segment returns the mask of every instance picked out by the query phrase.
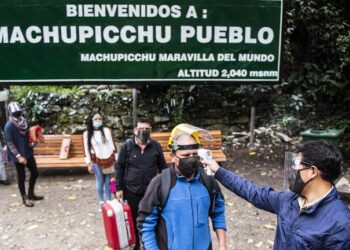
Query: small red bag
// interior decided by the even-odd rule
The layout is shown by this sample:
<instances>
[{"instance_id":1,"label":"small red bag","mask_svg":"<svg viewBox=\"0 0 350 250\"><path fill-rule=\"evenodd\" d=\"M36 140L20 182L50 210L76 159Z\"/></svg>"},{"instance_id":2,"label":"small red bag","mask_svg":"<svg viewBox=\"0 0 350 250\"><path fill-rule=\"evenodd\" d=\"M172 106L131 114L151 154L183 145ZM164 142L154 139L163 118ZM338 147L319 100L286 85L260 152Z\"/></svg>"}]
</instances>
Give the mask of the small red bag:
<instances>
[{"instance_id":1,"label":"small red bag","mask_svg":"<svg viewBox=\"0 0 350 250\"><path fill-rule=\"evenodd\" d=\"M31 127L30 126L28 136L29 142L44 142L43 132L42 128L38 125L36 125Z\"/></svg>"}]
</instances>

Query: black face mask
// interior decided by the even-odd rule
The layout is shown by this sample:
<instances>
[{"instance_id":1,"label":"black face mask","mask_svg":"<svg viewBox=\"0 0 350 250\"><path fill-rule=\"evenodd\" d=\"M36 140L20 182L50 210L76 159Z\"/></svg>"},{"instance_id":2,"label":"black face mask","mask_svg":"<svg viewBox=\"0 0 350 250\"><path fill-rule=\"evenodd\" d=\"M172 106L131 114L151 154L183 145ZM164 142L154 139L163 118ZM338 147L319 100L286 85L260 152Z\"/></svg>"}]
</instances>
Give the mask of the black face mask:
<instances>
[{"instance_id":1,"label":"black face mask","mask_svg":"<svg viewBox=\"0 0 350 250\"><path fill-rule=\"evenodd\" d=\"M150 137L150 131L146 130L139 130L138 133L137 138L138 136L138 138L142 144L146 144L149 141Z\"/></svg>"},{"instance_id":2,"label":"black face mask","mask_svg":"<svg viewBox=\"0 0 350 250\"><path fill-rule=\"evenodd\" d=\"M13 112L12 115L13 117L18 118L22 115L22 112L20 111L15 111L17 112Z\"/></svg>"},{"instance_id":3,"label":"black face mask","mask_svg":"<svg viewBox=\"0 0 350 250\"><path fill-rule=\"evenodd\" d=\"M192 156L184 158L179 158L179 165L177 166L181 172L181 173L184 177L189 178L194 174L197 169L199 165L199 157L197 156Z\"/></svg>"},{"instance_id":4,"label":"black face mask","mask_svg":"<svg viewBox=\"0 0 350 250\"><path fill-rule=\"evenodd\" d=\"M299 195L301 195L302 192L305 187L309 182L313 180L314 179L311 179L306 182L304 182L301 178L300 172L307 169L312 168L310 167L306 167L308 168L298 169L290 168L289 170L290 172L288 176L288 182L290 191L291 191Z\"/></svg>"}]
</instances>

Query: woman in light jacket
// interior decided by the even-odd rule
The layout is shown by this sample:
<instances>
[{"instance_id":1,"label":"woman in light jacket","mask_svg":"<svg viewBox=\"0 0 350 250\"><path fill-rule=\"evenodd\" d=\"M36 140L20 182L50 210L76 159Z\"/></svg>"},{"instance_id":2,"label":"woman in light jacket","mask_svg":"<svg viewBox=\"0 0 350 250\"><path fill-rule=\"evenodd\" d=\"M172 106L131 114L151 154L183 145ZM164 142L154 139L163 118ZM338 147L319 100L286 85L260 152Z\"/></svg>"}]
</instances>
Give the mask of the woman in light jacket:
<instances>
[{"instance_id":1,"label":"woman in light jacket","mask_svg":"<svg viewBox=\"0 0 350 250\"><path fill-rule=\"evenodd\" d=\"M88 170L91 174L94 173L96 178L96 188L99 201L99 205L98 210L101 211L102 204L107 200L110 200L111 198L110 184L112 176L114 172L115 161L115 156L116 150L112 134L110 129L103 126L102 117L99 112L93 111L89 116L87 120L87 131L85 131L83 135L85 156L85 160L88 167Z\"/></svg>"}]
</instances>

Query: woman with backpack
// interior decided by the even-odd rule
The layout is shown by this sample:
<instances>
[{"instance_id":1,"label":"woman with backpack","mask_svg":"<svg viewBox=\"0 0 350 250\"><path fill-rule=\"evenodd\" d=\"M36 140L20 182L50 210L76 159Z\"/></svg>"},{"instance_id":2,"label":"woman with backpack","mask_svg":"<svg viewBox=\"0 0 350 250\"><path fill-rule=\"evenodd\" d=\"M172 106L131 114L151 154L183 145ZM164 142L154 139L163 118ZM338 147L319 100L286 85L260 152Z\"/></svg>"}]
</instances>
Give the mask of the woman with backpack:
<instances>
[{"instance_id":1,"label":"woman with backpack","mask_svg":"<svg viewBox=\"0 0 350 250\"><path fill-rule=\"evenodd\" d=\"M99 112L93 111L89 116L87 120L87 130L83 133L84 147L85 157L85 161L88 167L88 171L96 176L96 187L99 204L98 210L101 212L102 204L107 200L111 200L110 183L114 172L115 160L116 162L115 156L116 150L111 130L108 128L103 126L102 116Z\"/></svg>"},{"instance_id":2,"label":"woman with backpack","mask_svg":"<svg viewBox=\"0 0 350 250\"><path fill-rule=\"evenodd\" d=\"M36 195L34 191L36 182L39 174L34 156L33 149L30 145L28 137L28 124L27 119L23 116L22 112L22 108L18 102L10 102L7 109L9 115L9 119L6 124L4 129L8 156L8 160L14 164L16 169L17 174L18 186L22 198L23 204L27 207L33 207L35 204L31 201L36 201L43 200L44 196ZM28 190L27 194L25 186L26 174L26 169L29 169L30 175Z\"/></svg>"}]
</instances>

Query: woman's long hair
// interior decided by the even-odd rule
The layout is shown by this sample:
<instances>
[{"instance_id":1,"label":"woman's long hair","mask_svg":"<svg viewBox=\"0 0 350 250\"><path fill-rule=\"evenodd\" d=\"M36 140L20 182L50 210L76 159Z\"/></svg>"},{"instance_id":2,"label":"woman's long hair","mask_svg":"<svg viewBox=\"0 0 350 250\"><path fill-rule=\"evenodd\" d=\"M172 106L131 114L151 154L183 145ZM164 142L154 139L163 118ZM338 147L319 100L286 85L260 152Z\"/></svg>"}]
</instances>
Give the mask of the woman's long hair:
<instances>
[{"instance_id":1,"label":"woman's long hair","mask_svg":"<svg viewBox=\"0 0 350 250\"><path fill-rule=\"evenodd\" d=\"M94 134L94 130L96 130L93 126L93 120L92 120L95 115L98 114L102 116L99 112L95 111L92 111L87 119L87 128L88 140L88 144L89 154L91 151L91 140ZM106 141L106 139L104 131L104 127L103 125L97 130L100 130L102 135L102 140L104 144Z\"/></svg>"}]
</instances>

